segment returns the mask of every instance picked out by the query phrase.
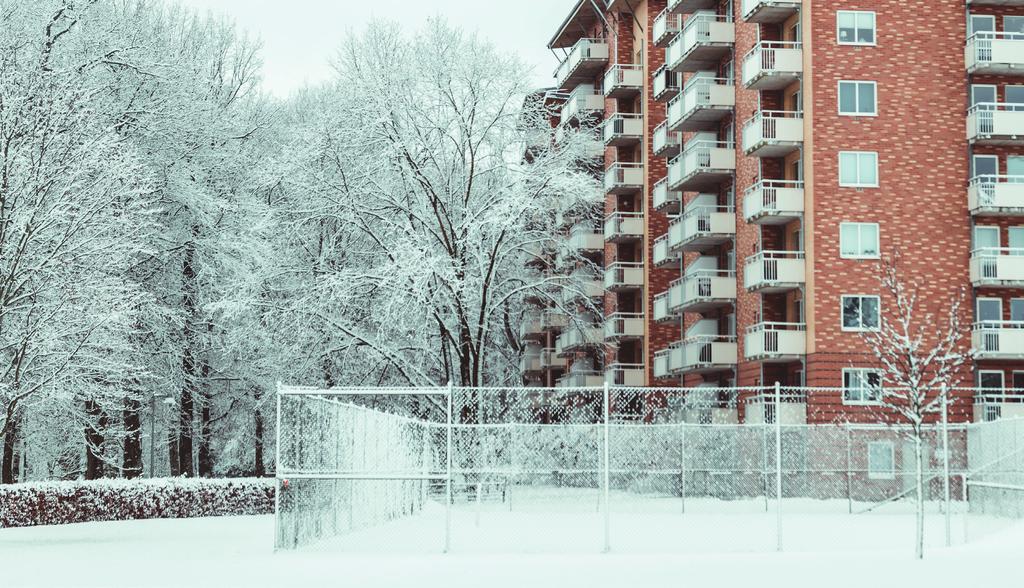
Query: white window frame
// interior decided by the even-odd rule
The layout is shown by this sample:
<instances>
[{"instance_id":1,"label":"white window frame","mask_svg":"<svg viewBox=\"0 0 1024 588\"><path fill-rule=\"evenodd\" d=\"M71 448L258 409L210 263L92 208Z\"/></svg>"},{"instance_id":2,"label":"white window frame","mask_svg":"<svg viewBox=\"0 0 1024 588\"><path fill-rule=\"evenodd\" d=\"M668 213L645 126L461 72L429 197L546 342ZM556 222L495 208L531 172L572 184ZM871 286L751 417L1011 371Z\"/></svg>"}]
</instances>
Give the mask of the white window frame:
<instances>
[{"instance_id":1,"label":"white window frame","mask_svg":"<svg viewBox=\"0 0 1024 588\"><path fill-rule=\"evenodd\" d=\"M998 95L998 87L994 84L971 84L970 89L970 106L972 107L981 104L989 104L998 103L999 100ZM976 90L983 90L981 89L992 90L993 102L984 102L976 100Z\"/></svg>"},{"instance_id":2,"label":"white window frame","mask_svg":"<svg viewBox=\"0 0 1024 588\"><path fill-rule=\"evenodd\" d=\"M996 297L977 297L975 304L975 322L979 323L984 322L988 323L993 322L1002 322L1004 317L1003 310L1003 299ZM999 308L999 316L997 321L989 321L987 320L983 321L980 311L982 304L986 302L995 302Z\"/></svg>"},{"instance_id":3,"label":"white window frame","mask_svg":"<svg viewBox=\"0 0 1024 588\"><path fill-rule=\"evenodd\" d=\"M862 222L841 222L839 236L840 257L844 259L880 259L881 243L880 223ZM843 240L843 225L855 225L858 229L858 245L862 245L862 240L860 228L864 226L875 226L875 234L878 240L876 247L877 253L873 255L860 253L856 254L850 254L844 253ZM863 251L864 247L860 246L857 251Z\"/></svg>"},{"instance_id":4,"label":"white window frame","mask_svg":"<svg viewBox=\"0 0 1024 588\"><path fill-rule=\"evenodd\" d=\"M840 151L838 157L838 181L840 187L859 188L878 188L880 184L880 171L879 154L875 151ZM865 183L860 181L859 173L860 171L860 157L867 155L874 155L875 179L874 183ZM857 181L853 183L843 183L843 164L842 166L843 155L855 155L857 162L856 168L857 172Z\"/></svg>"},{"instance_id":5,"label":"white window frame","mask_svg":"<svg viewBox=\"0 0 1024 588\"><path fill-rule=\"evenodd\" d=\"M1006 388L1005 372L1001 370L978 370L978 381L977 385L982 395L987 391L1002 394ZM986 375L992 375L994 374L999 376L1000 384L998 388L982 387L982 378Z\"/></svg>"},{"instance_id":6,"label":"white window frame","mask_svg":"<svg viewBox=\"0 0 1024 588\"><path fill-rule=\"evenodd\" d=\"M880 330L881 314L881 306L880 297L876 295L846 294L840 296L840 322L841 330L845 332L871 332ZM874 327L849 327L845 326L844 314L845 310L845 303L848 298L869 299L874 299L877 303L879 325ZM863 305L861 305L861 323L863 326Z\"/></svg>"},{"instance_id":7,"label":"white window frame","mask_svg":"<svg viewBox=\"0 0 1024 588\"><path fill-rule=\"evenodd\" d=\"M845 10L837 10L836 15L836 40L839 45L860 46L877 46L878 42L878 20L877 13L873 11ZM873 29L874 42L861 42L856 40L859 29L855 23L854 32L854 41L843 41L840 37L841 29L839 25L839 19L842 14L853 14L856 23L856 15L867 14L872 15L874 24Z\"/></svg>"},{"instance_id":8,"label":"white window frame","mask_svg":"<svg viewBox=\"0 0 1024 588\"><path fill-rule=\"evenodd\" d=\"M840 116L863 117L874 117L878 116L878 99L877 82L868 80L839 80L837 83L837 109ZM844 84L853 84L855 89L855 101L859 109L859 86L862 84L870 84L873 92L873 103L874 109L870 112L862 112L858 110L853 112L845 112L842 110L841 89Z\"/></svg>"},{"instance_id":9,"label":"white window frame","mask_svg":"<svg viewBox=\"0 0 1024 588\"><path fill-rule=\"evenodd\" d=\"M875 400L864 399L864 393L860 392L860 399L852 399L848 397L847 391L853 389L847 387L847 374L857 373L861 375L872 374L876 374L879 379L879 389L883 384L883 374L881 370L869 368L844 368L842 371L842 403L845 405L854 405L873 406L881 404L881 391L878 392L878 396ZM862 392L865 388L861 387L856 389Z\"/></svg>"},{"instance_id":10,"label":"white window frame","mask_svg":"<svg viewBox=\"0 0 1024 588\"><path fill-rule=\"evenodd\" d=\"M875 480L890 480L895 479L896 472L895 451L895 444L891 441L873 441L868 443L867 452L867 460L868 478ZM890 470L879 471L873 467L873 459L872 461L873 448L886 446L889 454Z\"/></svg>"}]
</instances>

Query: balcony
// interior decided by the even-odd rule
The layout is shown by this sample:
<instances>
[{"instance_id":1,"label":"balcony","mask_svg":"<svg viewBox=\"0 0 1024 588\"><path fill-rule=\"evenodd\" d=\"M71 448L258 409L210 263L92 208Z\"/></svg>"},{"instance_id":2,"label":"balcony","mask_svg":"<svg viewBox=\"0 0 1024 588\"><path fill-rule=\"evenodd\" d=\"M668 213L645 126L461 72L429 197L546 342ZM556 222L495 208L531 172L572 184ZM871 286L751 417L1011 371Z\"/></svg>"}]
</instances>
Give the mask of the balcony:
<instances>
[{"instance_id":1,"label":"balcony","mask_svg":"<svg viewBox=\"0 0 1024 588\"><path fill-rule=\"evenodd\" d=\"M973 325L972 340L972 346L976 351L975 360L1024 360L1024 322L1018 321L987 321Z\"/></svg>"},{"instance_id":2,"label":"balcony","mask_svg":"<svg viewBox=\"0 0 1024 588\"><path fill-rule=\"evenodd\" d=\"M747 329L744 340L744 354L747 360L757 360L773 362L783 362L797 360L806 353L806 325L802 323L787 323L767 322L754 325Z\"/></svg>"},{"instance_id":3,"label":"balcony","mask_svg":"<svg viewBox=\"0 0 1024 588\"><path fill-rule=\"evenodd\" d=\"M594 120L603 116L605 108L605 100L603 95L594 91L591 85L579 87L571 93L562 107L560 120L563 125L588 120Z\"/></svg>"},{"instance_id":4,"label":"balcony","mask_svg":"<svg viewBox=\"0 0 1024 588\"><path fill-rule=\"evenodd\" d=\"M597 74L605 69L609 60L609 46L603 39L583 38L578 41L570 50L567 56L556 70L555 76L559 87L564 90L571 90L581 83L593 80Z\"/></svg>"},{"instance_id":5,"label":"balcony","mask_svg":"<svg viewBox=\"0 0 1024 588\"><path fill-rule=\"evenodd\" d=\"M604 225L604 241L609 242L622 243L640 240L643 236L643 213L631 212L616 212L606 217Z\"/></svg>"},{"instance_id":6,"label":"balcony","mask_svg":"<svg viewBox=\"0 0 1024 588\"><path fill-rule=\"evenodd\" d=\"M670 13L677 14L687 14L692 13L698 10L718 8L719 0L668 0L667 9Z\"/></svg>"},{"instance_id":7,"label":"balcony","mask_svg":"<svg viewBox=\"0 0 1024 588\"><path fill-rule=\"evenodd\" d=\"M797 150L802 146L804 133L802 112L778 111L760 111L743 124L743 148L745 155L762 158L776 158L783 157Z\"/></svg>"},{"instance_id":8,"label":"balcony","mask_svg":"<svg viewBox=\"0 0 1024 588\"><path fill-rule=\"evenodd\" d=\"M604 180L605 193L619 195L639 192L643 189L644 179L644 169L642 163L614 163L606 170Z\"/></svg>"},{"instance_id":9,"label":"balcony","mask_svg":"<svg viewBox=\"0 0 1024 588\"><path fill-rule=\"evenodd\" d=\"M978 31L966 40L965 57L966 66L968 74L1015 75L1024 75L1024 33L1018 32L986 32Z\"/></svg>"},{"instance_id":10,"label":"balcony","mask_svg":"<svg viewBox=\"0 0 1024 588\"><path fill-rule=\"evenodd\" d=\"M585 325L575 324L561 334L556 340L555 350L557 355L562 356L569 354L577 353L596 346L603 346L603 327L596 325Z\"/></svg>"},{"instance_id":11,"label":"balcony","mask_svg":"<svg viewBox=\"0 0 1024 588\"><path fill-rule=\"evenodd\" d=\"M974 402L974 422L989 422L1003 418L1024 418L1024 394L1018 393L1005 393L998 391L979 389Z\"/></svg>"},{"instance_id":12,"label":"balcony","mask_svg":"<svg viewBox=\"0 0 1024 588\"><path fill-rule=\"evenodd\" d=\"M640 387L645 385L645 366L642 364L624 364L616 363L607 367L605 371L605 383L611 386L621 386Z\"/></svg>"},{"instance_id":13,"label":"balcony","mask_svg":"<svg viewBox=\"0 0 1024 588\"><path fill-rule=\"evenodd\" d=\"M557 380L556 387L563 388L599 388L604 385L605 379L601 373L594 371L580 371L578 372L571 372L566 374Z\"/></svg>"},{"instance_id":14,"label":"balcony","mask_svg":"<svg viewBox=\"0 0 1024 588\"><path fill-rule=\"evenodd\" d=\"M673 14L666 7L655 19L652 28L652 35L654 43L657 47L663 48L667 47L670 43L678 34L682 26L682 18L680 14Z\"/></svg>"},{"instance_id":15,"label":"balcony","mask_svg":"<svg viewBox=\"0 0 1024 588\"><path fill-rule=\"evenodd\" d=\"M547 265L550 256L549 245L549 241L545 240L541 241L537 241L524 244L523 248L525 256L525 265L532 267L542 267Z\"/></svg>"},{"instance_id":16,"label":"balcony","mask_svg":"<svg viewBox=\"0 0 1024 588\"><path fill-rule=\"evenodd\" d=\"M1024 249L1018 248L982 248L972 252L970 263L970 276L972 283L975 287L1024 287Z\"/></svg>"},{"instance_id":17,"label":"balcony","mask_svg":"<svg viewBox=\"0 0 1024 588\"><path fill-rule=\"evenodd\" d=\"M606 268L604 278L604 286L607 291L619 291L636 290L642 288L644 282L643 269L643 263L627 262L616 262Z\"/></svg>"},{"instance_id":18,"label":"balcony","mask_svg":"<svg viewBox=\"0 0 1024 588\"><path fill-rule=\"evenodd\" d=\"M541 351L540 360L540 368L543 370L565 369L567 366L567 362L566 358L559 357L556 353L554 348L546 348Z\"/></svg>"},{"instance_id":19,"label":"balcony","mask_svg":"<svg viewBox=\"0 0 1024 588\"><path fill-rule=\"evenodd\" d=\"M670 362L670 358L672 350L671 345L670 348L655 352L653 360L653 375L655 379L664 379L672 377ZM677 346L678 342L672 344L672 346Z\"/></svg>"},{"instance_id":20,"label":"balcony","mask_svg":"<svg viewBox=\"0 0 1024 588\"><path fill-rule=\"evenodd\" d=\"M733 206L702 205L687 206L683 215L669 223L669 246L671 251L695 251L699 252L732 241L736 235L735 210Z\"/></svg>"},{"instance_id":21,"label":"balcony","mask_svg":"<svg viewBox=\"0 0 1024 588\"><path fill-rule=\"evenodd\" d=\"M562 289L562 300L564 305L571 306L574 304L593 300L601 298L604 294L603 281L599 275L581 270L573 273L570 277L570 282Z\"/></svg>"},{"instance_id":22,"label":"balcony","mask_svg":"<svg viewBox=\"0 0 1024 588\"><path fill-rule=\"evenodd\" d=\"M656 70L653 79L653 98L657 101L662 102L666 102L671 100L677 96L680 90L680 82L681 74L671 70L665 65L663 65Z\"/></svg>"},{"instance_id":23,"label":"balcony","mask_svg":"<svg viewBox=\"0 0 1024 588\"><path fill-rule=\"evenodd\" d=\"M606 120L603 126L603 138L605 145L616 146L634 145L640 142L643 136L644 122L642 115L630 113L615 113Z\"/></svg>"},{"instance_id":24,"label":"balcony","mask_svg":"<svg viewBox=\"0 0 1024 588\"><path fill-rule=\"evenodd\" d=\"M679 263L679 256L670 250L669 243L669 236L666 234L655 239L652 248L652 258L654 267L659 268L668 266Z\"/></svg>"},{"instance_id":25,"label":"balcony","mask_svg":"<svg viewBox=\"0 0 1024 588\"><path fill-rule=\"evenodd\" d=\"M562 312L554 309L545 309L541 315L541 327L544 332L559 332L565 328L569 322L569 316Z\"/></svg>"},{"instance_id":26,"label":"balcony","mask_svg":"<svg viewBox=\"0 0 1024 588\"><path fill-rule=\"evenodd\" d=\"M665 62L671 70L679 72L692 72L704 70L716 70L723 58L731 54L735 40L735 27L730 16L707 14L699 14L686 19L682 30L667 48Z\"/></svg>"},{"instance_id":27,"label":"balcony","mask_svg":"<svg viewBox=\"0 0 1024 588\"><path fill-rule=\"evenodd\" d=\"M730 81L722 78L694 77L685 86L681 94L669 104L667 121L670 128L677 131L709 131L718 129L721 120L731 115L735 105L735 88Z\"/></svg>"},{"instance_id":28,"label":"balcony","mask_svg":"<svg viewBox=\"0 0 1024 588\"><path fill-rule=\"evenodd\" d=\"M969 209L973 215L991 215L1024 216L1024 175L1004 176L995 176L989 175L975 177L971 179L968 190Z\"/></svg>"},{"instance_id":29,"label":"balcony","mask_svg":"<svg viewBox=\"0 0 1024 588\"><path fill-rule=\"evenodd\" d=\"M783 224L802 218L804 210L804 189L803 182L782 180L761 180L747 189L744 194L743 203L744 217L747 223L764 225Z\"/></svg>"},{"instance_id":30,"label":"balcony","mask_svg":"<svg viewBox=\"0 0 1024 588\"><path fill-rule=\"evenodd\" d=\"M525 341L542 340L546 339L546 333L542 326L541 313L537 312L529 312L524 315L522 323L520 325L520 339Z\"/></svg>"},{"instance_id":31,"label":"balcony","mask_svg":"<svg viewBox=\"0 0 1024 588\"><path fill-rule=\"evenodd\" d=\"M668 214L676 214L680 210L681 204L681 192L668 189L668 178L666 177L656 183L652 190L652 204L655 210Z\"/></svg>"},{"instance_id":32,"label":"balcony","mask_svg":"<svg viewBox=\"0 0 1024 588\"><path fill-rule=\"evenodd\" d=\"M536 375L543 371L542 362L542 350L540 346L536 345L528 345L523 355L520 360L520 370L523 375Z\"/></svg>"},{"instance_id":33,"label":"balcony","mask_svg":"<svg viewBox=\"0 0 1024 588\"><path fill-rule=\"evenodd\" d=\"M982 145L1011 145L1024 146L1024 105L1020 104L988 103L980 103L968 109L967 128L968 141L973 144Z\"/></svg>"},{"instance_id":34,"label":"balcony","mask_svg":"<svg viewBox=\"0 0 1024 588\"><path fill-rule=\"evenodd\" d=\"M668 188L673 191L686 192L717 191L721 184L732 180L736 167L736 157L734 144L730 142L695 140L687 144L683 152L669 162L668 179Z\"/></svg>"},{"instance_id":35,"label":"balcony","mask_svg":"<svg viewBox=\"0 0 1024 588\"><path fill-rule=\"evenodd\" d=\"M803 252L787 251L764 251L746 258L744 270L744 285L746 290L753 292L778 293L800 288L805 284L805 257Z\"/></svg>"},{"instance_id":36,"label":"balcony","mask_svg":"<svg viewBox=\"0 0 1024 588\"><path fill-rule=\"evenodd\" d=\"M665 291L657 295L653 298L653 320L658 323L669 322L678 319L678 315L670 311L669 304L669 292Z\"/></svg>"},{"instance_id":37,"label":"balcony","mask_svg":"<svg viewBox=\"0 0 1024 588\"><path fill-rule=\"evenodd\" d=\"M781 23L800 10L802 4L801 0L743 0L742 7L742 17L746 22L755 23Z\"/></svg>"},{"instance_id":38,"label":"balcony","mask_svg":"<svg viewBox=\"0 0 1024 588\"><path fill-rule=\"evenodd\" d=\"M604 251L604 241L602 232L592 224L588 223L574 225L571 230L568 245L571 252L578 255L595 253Z\"/></svg>"},{"instance_id":39,"label":"balcony","mask_svg":"<svg viewBox=\"0 0 1024 588\"><path fill-rule=\"evenodd\" d=\"M778 404L775 396L774 391L765 391L745 399L744 418L745 424L755 425L764 424L773 424L777 421L782 425L803 425L807 423L807 398L804 392L785 391L781 393Z\"/></svg>"},{"instance_id":40,"label":"balcony","mask_svg":"<svg viewBox=\"0 0 1024 588\"><path fill-rule=\"evenodd\" d=\"M644 315L636 313L616 313L606 317L604 328L604 339L608 342L615 342L627 340L636 340L641 339L644 335Z\"/></svg>"},{"instance_id":41,"label":"balcony","mask_svg":"<svg viewBox=\"0 0 1024 588\"><path fill-rule=\"evenodd\" d=\"M742 70L742 78L745 88L756 90L776 90L783 89L799 79L802 73L803 62L801 42L760 41L743 57Z\"/></svg>"},{"instance_id":42,"label":"balcony","mask_svg":"<svg viewBox=\"0 0 1024 588\"><path fill-rule=\"evenodd\" d=\"M678 155L682 147L682 137L681 133L669 130L667 121L657 126L654 130L652 145L653 154L658 157L666 157L670 158Z\"/></svg>"},{"instance_id":43,"label":"balcony","mask_svg":"<svg viewBox=\"0 0 1024 588\"><path fill-rule=\"evenodd\" d=\"M615 99L631 97L640 94L644 83L643 66L636 64L616 64L608 69L604 77L603 84L605 97Z\"/></svg>"},{"instance_id":44,"label":"balcony","mask_svg":"<svg viewBox=\"0 0 1024 588\"><path fill-rule=\"evenodd\" d=\"M704 373L735 369L738 361L737 337L720 335L697 335L686 339L681 342L677 352L679 356L674 360L670 358L670 365L677 371L684 374L695 373Z\"/></svg>"},{"instance_id":45,"label":"balcony","mask_svg":"<svg viewBox=\"0 0 1024 588\"><path fill-rule=\"evenodd\" d=\"M737 296L737 289L736 272L728 270L696 270L686 275L672 284L670 291L670 311L674 313L700 313L731 305L735 303Z\"/></svg>"}]
</instances>

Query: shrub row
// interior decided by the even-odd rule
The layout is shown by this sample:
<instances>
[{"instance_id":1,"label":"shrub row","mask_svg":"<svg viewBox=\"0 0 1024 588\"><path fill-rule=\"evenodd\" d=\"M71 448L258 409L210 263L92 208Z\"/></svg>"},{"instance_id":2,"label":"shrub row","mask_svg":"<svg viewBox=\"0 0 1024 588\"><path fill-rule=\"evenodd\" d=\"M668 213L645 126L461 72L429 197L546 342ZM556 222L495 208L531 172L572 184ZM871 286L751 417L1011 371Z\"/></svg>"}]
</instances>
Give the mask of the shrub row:
<instances>
[{"instance_id":1,"label":"shrub row","mask_svg":"<svg viewBox=\"0 0 1024 588\"><path fill-rule=\"evenodd\" d=\"M0 528L102 521L160 518L181 518L240 515L272 514L274 507L274 481L270 479L249 478L239 479L201 479L167 478L161 479L110 480L30 483L0 486Z\"/></svg>"}]
</instances>

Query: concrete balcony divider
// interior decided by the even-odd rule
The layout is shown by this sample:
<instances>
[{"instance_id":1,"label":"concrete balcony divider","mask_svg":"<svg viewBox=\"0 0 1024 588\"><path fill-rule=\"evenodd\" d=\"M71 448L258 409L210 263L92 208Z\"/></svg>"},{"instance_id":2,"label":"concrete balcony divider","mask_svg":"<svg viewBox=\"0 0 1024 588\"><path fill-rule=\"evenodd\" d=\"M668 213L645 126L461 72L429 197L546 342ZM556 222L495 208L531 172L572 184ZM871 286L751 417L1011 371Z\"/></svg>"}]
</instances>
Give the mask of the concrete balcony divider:
<instances>
[{"instance_id":1,"label":"concrete balcony divider","mask_svg":"<svg viewBox=\"0 0 1024 588\"><path fill-rule=\"evenodd\" d=\"M660 157L673 157L681 151L682 145L682 135L678 132L669 130L667 121L660 123L654 130L652 145L653 155Z\"/></svg>"},{"instance_id":2,"label":"concrete balcony divider","mask_svg":"<svg viewBox=\"0 0 1024 588\"><path fill-rule=\"evenodd\" d=\"M974 324L972 332L972 346L976 351L976 360L1024 360L1024 321L986 321Z\"/></svg>"},{"instance_id":3,"label":"concrete balcony divider","mask_svg":"<svg viewBox=\"0 0 1024 588\"><path fill-rule=\"evenodd\" d=\"M684 131L709 131L717 129L721 121L733 113L735 106L735 87L730 80L723 78L714 78L695 76L685 85L679 97L679 103L674 105L670 103L670 109L668 115L668 123L673 130Z\"/></svg>"},{"instance_id":4,"label":"concrete balcony divider","mask_svg":"<svg viewBox=\"0 0 1024 588\"><path fill-rule=\"evenodd\" d=\"M617 262L607 266L605 271L604 280L605 289L613 291L632 290L642 288L644 282L643 269L643 264L634 262Z\"/></svg>"},{"instance_id":5,"label":"concrete balcony divider","mask_svg":"<svg viewBox=\"0 0 1024 588\"><path fill-rule=\"evenodd\" d=\"M605 318L604 333L604 340L609 341L635 340L644 337L644 315L637 313L615 313Z\"/></svg>"},{"instance_id":6,"label":"concrete balcony divider","mask_svg":"<svg viewBox=\"0 0 1024 588\"><path fill-rule=\"evenodd\" d=\"M644 169L642 163L628 163L621 162L612 164L605 172L604 181L605 192L609 194L625 194L638 192L642 190L644 182Z\"/></svg>"},{"instance_id":7,"label":"concrete balcony divider","mask_svg":"<svg viewBox=\"0 0 1024 588\"><path fill-rule=\"evenodd\" d=\"M602 39L592 38L582 38L570 50L568 54L558 67L555 73L558 85L561 89L570 90L583 81L593 77L607 66L609 59L609 44Z\"/></svg>"},{"instance_id":8,"label":"concrete balcony divider","mask_svg":"<svg viewBox=\"0 0 1024 588\"><path fill-rule=\"evenodd\" d=\"M970 143L982 145L1017 145L1024 146L1024 104L986 103L981 103L973 106L968 110L967 125L967 138Z\"/></svg>"},{"instance_id":9,"label":"concrete balcony divider","mask_svg":"<svg viewBox=\"0 0 1024 588\"><path fill-rule=\"evenodd\" d=\"M965 60L967 72L973 74L1024 75L1024 33L1018 32L1002 32L978 31L968 38L965 47Z\"/></svg>"},{"instance_id":10,"label":"concrete balcony divider","mask_svg":"<svg viewBox=\"0 0 1024 588\"><path fill-rule=\"evenodd\" d=\"M742 61L742 78L745 88L756 90L778 90L784 88L799 79L803 70L802 44L798 42L762 41L755 45L744 57Z\"/></svg>"},{"instance_id":11,"label":"concrete balcony divider","mask_svg":"<svg viewBox=\"0 0 1024 588\"><path fill-rule=\"evenodd\" d=\"M644 85L643 66L638 64L616 64L609 68L603 79L604 95L608 98L624 98L636 95L640 93Z\"/></svg>"},{"instance_id":12,"label":"concrete balcony divider","mask_svg":"<svg viewBox=\"0 0 1024 588\"><path fill-rule=\"evenodd\" d=\"M972 214L979 215L993 215L1024 216L1024 175L988 175L972 177L968 189L969 208Z\"/></svg>"},{"instance_id":13,"label":"concrete balcony divider","mask_svg":"<svg viewBox=\"0 0 1024 588\"><path fill-rule=\"evenodd\" d=\"M616 363L607 367L605 371L605 383L614 386L632 386L639 387L645 385L645 366L642 364L632 364Z\"/></svg>"},{"instance_id":14,"label":"concrete balcony divider","mask_svg":"<svg viewBox=\"0 0 1024 588\"><path fill-rule=\"evenodd\" d=\"M670 43L678 34L682 27L682 19L680 14L673 14L667 8L656 16L652 28L652 37L655 45L661 48L667 47Z\"/></svg>"},{"instance_id":15,"label":"concrete balcony divider","mask_svg":"<svg viewBox=\"0 0 1024 588\"><path fill-rule=\"evenodd\" d=\"M642 140L644 128L644 121L642 115L631 113L616 113L608 117L603 125L603 140L606 145L621 146L636 144Z\"/></svg>"},{"instance_id":16,"label":"concrete balcony divider","mask_svg":"<svg viewBox=\"0 0 1024 588\"><path fill-rule=\"evenodd\" d=\"M975 287L1024 287L1024 248L982 248L973 251L970 260L970 275L972 283Z\"/></svg>"},{"instance_id":17,"label":"concrete balcony divider","mask_svg":"<svg viewBox=\"0 0 1024 588\"><path fill-rule=\"evenodd\" d=\"M801 0L742 0L741 16L746 22L757 23L781 23L800 10L803 3Z\"/></svg>"},{"instance_id":18,"label":"concrete balcony divider","mask_svg":"<svg viewBox=\"0 0 1024 588\"><path fill-rule=\"evenodd\" d=\"M733 143L716 141L697 140L688 142L681 154L669 161L668 188L674 191L684 192L689 191L714 191L723 183L731 180L736 168L736 156Z\"/></svg>"},{"instance_id":19,"label":"concrete balcony divider","mask_svg":"<svg viewBox=\"0 0 1024 588\"><path fill-rule=\"evenodd\" d=\"M804 253L793 251L763 251L747 258L744 267L744 286L749 291L759 291L768 293L781 292L799 288L804 285L806 279L805 274L806 265Z\"/></svg>"},{"instance_id":20,"label":"concrete balcony divider","mask_svg":"<svg viewBox=\"0 0 1024 588\"><path fill-rule=\"evenodd\" d=\"M777 361L790 361L806 354L806 325L802 323L763 322L752 326L747 329L744 339L744 356L750 360Z\"/></svg>"},{"instance_id":21,"label":"concrete balcony divider","mask_svg":"<svg viewBox=\"0 0 1024 588\"><path fill-rule=\"evenodd\" d=\"M720 335L697 335L683 340L680 344L681 357L678 366L678 371L682 373L701 373L724 370L734 369L738 362L738 349L736 337Z\"/></svg>"},{"instance_id":22,"label":"concrete balcony divider","mask_svg":"<svg viewBox=\"0 0 1024 588\"><path fill-rule=\"evenodd\" d=\"M670 101L678 95L680 90L680 82L681 74L670 70L667 66L663 65L655 71L653 78L653 97L656 101L663 102Z\"/></svg>"},{"instance_id":23,"label":"concrete balcony divider","mask_svg":"<svg viewBox=\"0 0 1024 588\"><path fill-rule=\"evenodd\" d=\"M804 210L804 184L800 181L776 180L761 180L748 188L744 193L743 204L743 211L746 222L754 224L783 224L802 218Z\"/></svg>"},{"instance_id":24,"label":"concrete balcony divider","mask_svg":"<svg viewBox=\"0 0 1024 588\"><path fill-rule=\"evenodd\" d=\"M643 224L643 213L633 212L616 212L606 217L604 224L604 240L607 242L628 242L638 240L642 238L644 229Z\"/></svg>"},{"instance_id":25,"label":"concrete balcony divider","mask_svg":"<svg viewBox=\"0 0 1024 588\"><path fill-rule=\"evenodd\" d=\"M724 206L692 205L687 207L682 215L671 222L669 229L669 247L671 251L701 251L733 240L736 234L735 209L731 206Z\"/></svg>"},{"instance_id":26,"label":"concrete balcony divider","mask_svg":"<svg viewBox=\"0 0 1024 588\"><path fill-rule=\"evenodd\" d=\"M656 182L652 190L652 204L654 209L667 214L674 214L678 213L681 207L681 193L668 189L668 178L666 177Z\"/></svg>"},{"instance_id":27,"label":"concrete balcony divider","mask_svg":"<svg viewBox=\"0 0 1024 588\"><path fill-rule=\"evenodd\" d=\"M782 157L797 150L802 146L804 138L803 113L791 111L759 111L744 123L742 131L743 149L746 155L755 157L770 158Z\"/></svg>"},{"instance_id":28,"label":"concrete balcony divider","mask_svg":"<svg viewBox=\"0 0 1024 588\"><path fill-rule=\"evenodd\" d=\"M666 51L666 63L671 70L679 72L690 72L714 69L724 56L731 54L735 40L735 26L730 15L698 14L685 19L682 30L672 41Z\"/></svg>"}]
</instances>

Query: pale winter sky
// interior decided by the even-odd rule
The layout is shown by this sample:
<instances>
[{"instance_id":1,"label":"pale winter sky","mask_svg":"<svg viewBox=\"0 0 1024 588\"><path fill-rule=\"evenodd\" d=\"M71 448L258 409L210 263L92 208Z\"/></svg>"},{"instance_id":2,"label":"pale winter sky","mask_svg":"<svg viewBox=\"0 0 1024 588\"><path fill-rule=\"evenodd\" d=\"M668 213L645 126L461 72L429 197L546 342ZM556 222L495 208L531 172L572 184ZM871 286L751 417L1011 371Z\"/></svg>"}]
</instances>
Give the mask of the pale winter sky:
<instances>
[{"instance_id":1,"label":"pale winter sky","mask_svg":"<svg viewBox=\"0 0 1024 588\"><path fill-rule=\"evenodd\" d=\"M242 27L261 37L264 43L264 85L267 90L283 98L306 82L316 83L328 78L331 74L327 61L335 53L347 30L361 30L372 17L395 20L411 31L417 28L429 16L443 15L453 24L488 38L499 48L517 52L523 60L534 66L534 82L539 87L548 86L558 61L545 46L575 2L571 0L517 0L508 2L491 0L177 0L185 5L230 16Z\"/></svg>"}]
</instances>

